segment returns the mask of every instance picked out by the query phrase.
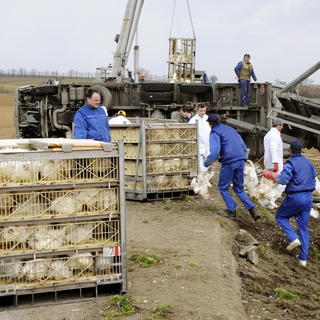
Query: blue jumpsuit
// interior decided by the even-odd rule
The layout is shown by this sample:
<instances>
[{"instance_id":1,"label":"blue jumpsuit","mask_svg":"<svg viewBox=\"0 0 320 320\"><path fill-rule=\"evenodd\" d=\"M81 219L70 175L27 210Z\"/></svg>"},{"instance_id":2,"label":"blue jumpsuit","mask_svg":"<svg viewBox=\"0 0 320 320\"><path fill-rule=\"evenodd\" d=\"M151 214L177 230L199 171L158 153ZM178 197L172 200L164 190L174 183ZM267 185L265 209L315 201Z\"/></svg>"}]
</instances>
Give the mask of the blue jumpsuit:
<instances>
[{"instance_id":1,"label":"blue jumpsuit","mask_svg":"<svg viewBox=\"0 0 320 320\"><path fill-rule=\"evenodd\" d=\"M300 154L293 154L289 160L285 164L281 175L277 177L276 181L281 184L286 185L285 191L287 195L277 210L275 219L287 236L288 240L291 242L299 238L291 225L289 221L291 217L295 218L299 233L299 237L301 244L299 259L305 261L307 261L310 240L310 236L308 230L310 212L312 205L312 192L315 188L316 171L313 164L299 153Z\"/></svg>"},{"instance_id":2,"label":"blue jumpsuit","mask_svg":"<svg viewBox=\"0 0 320 320\"><path fill-rule=\"evenodd\" d=\"M212 127L210 135L210 154L203 165L207 167L220 157L219 161L222 163L220 173L218 187L222 197L229 211L235 211L237 207L237 203L233 199L230 194L229 189L230 185L233 184L233 189L247 210L255 207L255 204L250 201L243 188L244 178L244 167L246 156L247 148L240 135L231 127L223 124L219 124Z\"/></svg>"},{"instance_id":3,"label":"blue jumpsuit","mask_svg":"<svg viewBox=\"0 0 320 320\"><path fill-rule=\"evenodd\" d=\"M75 113L74 122L74 137L77 139L93 139L99 141L109 142L111 140L110 131L108 120L106 113L101 107L94 108L87 104L85 104Z\"/></svg>"}]
</instances>

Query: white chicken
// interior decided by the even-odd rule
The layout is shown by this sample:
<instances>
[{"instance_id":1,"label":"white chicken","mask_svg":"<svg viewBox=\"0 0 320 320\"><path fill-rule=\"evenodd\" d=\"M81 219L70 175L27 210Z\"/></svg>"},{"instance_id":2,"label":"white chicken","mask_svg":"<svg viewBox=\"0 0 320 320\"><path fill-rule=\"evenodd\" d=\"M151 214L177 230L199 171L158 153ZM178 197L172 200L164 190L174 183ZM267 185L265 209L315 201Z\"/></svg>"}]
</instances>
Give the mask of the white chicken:
<instances>
[{"instance_id":1,"label":"white chicken","mask_svg":"<svg viewBox=\"0 0 320 320\"><path fill-rule=\"evenodd\" d=\"M75 200L72 196L60 196L62 197L58 197L51 202L50 210L58 214L59 215L71 215L77 212L77 208L79 208L79 206L77 206L77 202Z\"/></svg>"},{"instance_id":2,"label":"white chicken","mask_svg":"<svg viewBox=\"0 0 320 320\"><path fill-rule=\"evenodd\" d=\"M63 246L63 242L65 234L65 230L63 229L53 229L52 227L48 226L40 226L35 229L33 234L30 237L28 241L29 246L33 249L38 250L36 251L50 250L57 249Z\"/></svg>"},{"instance_id":3,"label":"white chicken","mask_svg":"<svg viewBox=\"0 0 320 320\"><path fill-rule=\"evenodd\" d=\"M65 234L65 238L66 242L74 244L77 244L87 242L92 239L92 235L94 227L94 224L90 223L85 223L87 224L78 224L72 225L66 229Z\"/></svg>"},{"instance_id":4,"label":"white chicken","mask_svg":"<svg viewBox=\"0 0 320 320\"><path fill-rule=\"evenodd\" d=\"M91 269L93 265L93 257L91 253L84 253L82 254L77 254L73 256L70 257L69 263L69 267L74 270L76 270L81 269L79 270L87 269Z\"/></svg>"},{"instance_id":5,"label":"white chicken","mask_svg":"<svg viewBox=\"0 0 320 320\"><path fill-rule=\"evenodd\" d=\"M83 205L85 205L88 211L95 210L96 202L97 202L98 190L94 189L90 189L86 190L82 190L77 193L76 198L76 206L77 212L81 212L83 208Z\"/></svg>"},{"instance_id":6,"label":"white chicken","mask_svg":"<svg viewBox=\"0 0 320 320\"><path fill-rule=\"evenodd\" d=\"M168 177L164 175L154 176L150 184L151 185L150 188L153 189L164 190L168 188L169 181L169 177Z\"/></svg>"},{"instance_id":7,"label":"white chicken","mask_svg":"<svg viewBox=\"0 0 320 320\"><path fill-rule=\"evenodd\" d=\"M66 279L70 279L72 276L72 272L69 266L65 264L67 263L66 262L62 260L56 260L51 262L50 267L49 265L50 270L48 273L49 278L57 280Z\"/></svg>"},{"instance_id":8,"label":"white chicken","mask_svg":"<svg viewBox=\"0 0 320 320\"><path fill-rule=\"evenodd\" d=\"M164 171L164 166L165 160L161 159L158 159L154 160L150 160L148 164L148 171L152 173L163 173Z\"/></svg>"},{"instance_id":9,"label":"white chicken","mask_svg":"<svg viewBox=\"0 0 320 320\"><path fill-rule=\"evenodd\" d=\"M105 256L100 254L96 258L96 266L97 270L102 271L107 271L111 270L113 263L113 257L109 256Z\"/></svg>"},{"instance_id":10,"label":"white chicken","mask_svg":"<svg viewBox=\"0 0 320 320\"><path fill-rule=\"evenodd\" d=\"M20 260L15 260L15 261L7 263L1 264L0 266L2 269L2 270L6 277L11 278L18 278L22 270L22 262L21 264Z\"/></svg>"},{"instance_id":11,"label":"white chicken","mask_svg":"<svg viewBox=\"0 0 320 320\"><path fill-rule=\"evenodd\" d=\"M23 266L21 273L21 275L26 276L28 280L34 281L38 281L44 279L47 275L51 260L39 259L35 259L37 260L31 260L26 262Z\"/></svg>"},{"instance_id":12,"label":"white chicken","mask_svg":"<svg viewBox=\"0 0 320 320\"><path fill-rule=\"evenodd\" d=\"M179 175L174 175L170 177L170 189L183 189L188 187L188 179L186 177Z\"/></svg>"},{"instance_id":13,"label":"white chicken","mask_svg":"<svg viewBox=\"0 0 320 320\"><path fill-rule=\"evenodd\" d=\"M259 204L265 207L270 209L274 209L278 207L278 206L275 202L277 201L276 200L280 198L283 192L283 186L276 183L271 180L262 177L259 184L256 188L252 196L256 198Z\"/></svg>"},{"instance_id":14,"label":"white chicken","mask_svg":"<svg viewBox=\"0 0 320 320\"><path fill-rule=\"evenodd\" d=\"M249 160L247 160L245 165L244 172L244 186L247 190L250 196L253 196L257 187L259 183L258 177L257 175L255 166L253 162Z\"/></svg>"},{"instance_id":15,"label":"white chicken","mask_svg":"<svg viewBox=\"0 0 320 320\"><path fill-rule=\"evenodd\" d=\"M198 194L204 199L209 199L210 196L208 190L212 185L211 186L210 180L214 175L214 171L207 171L205 172L200 172L200 174L192 180L191 185L192 190L197 194Z\"/></svg>"},{"instance_id":16,"label":"white chicken","mask_svg":"<svg viewBox=\"0 0 320 320\"><path fill-rule=\"evenodd\" d=\"M14 216L18 216L22 218L20 219L30 219L31 217L35 217L41 215L41 214L44 210L44 206L35 199L30 199L26 201L19 204L19 202L13 210L11 215Z\"/></svg>"},{"instance_id":17,"label":"white chicken","mask_svg":"<svg viewBox=\"0 0 320 320\"><path fill-rule=\"evenodd\" d=\"M319 211L313 208L311 208L310 215L312 217L316 219L319 217Z\"/></svg>"},{"instance_id":18,"label":"white chicken","mask_svg":"<svg viewBox=\"0 0 320 320\"><path fill-rule=\"evenodd\" d=\"M147 146L147 154L151 157L157 157L161 155L162 147L164 145L156 143L152 143Z\"/></svg>"},{"instance_id":19,"label":"white chicken","mask_svg":"<svg viewBox=\"0 0 320 320\"><path fill-rule=\"evenodd\" d=\"M14 242L19 243L23 245L25 245L26 242L30 234L30 230L26 227L18 226L8 226L3 229L2 236L3 240L4 240L7 242Z\"/></svg>"},{"instance_id":20,"label":"white chicken","mask_svg":"<svg viewBox=\"0 0 320 320\"><path fill-rule=\"evenodd\" d=\"M10 175L10 182L34 182L38 180L39 172L39 167L36 165L31 161L17 161L14 163L10 163L8 167L7 168L8 172L6 173Z\"/></svg>"},{"instance_id":21,"label":"white chicken","mask_svg":"<svg viewBox=\"0 0 320 320\"><path fill-rule=\"evenodd\" d=\"M115 210L117 205L117 200L118 200L116 192L114 189L103 189L103 192L99 192L101 193L97 194L96 201L96 208L100 211Z\"/></svg>"}]
</instances>

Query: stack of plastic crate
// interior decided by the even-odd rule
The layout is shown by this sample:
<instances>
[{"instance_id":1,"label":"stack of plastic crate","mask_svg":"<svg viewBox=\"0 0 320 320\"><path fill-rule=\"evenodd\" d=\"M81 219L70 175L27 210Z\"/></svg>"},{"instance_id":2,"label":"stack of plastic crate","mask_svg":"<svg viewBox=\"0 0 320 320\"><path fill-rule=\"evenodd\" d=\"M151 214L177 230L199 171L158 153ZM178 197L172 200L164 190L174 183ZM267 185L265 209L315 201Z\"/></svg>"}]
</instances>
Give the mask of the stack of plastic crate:
<instances>
[{"instance_id":1,"label":"stack of plastic crate","mask_svg":"<svg viewBox=\"0 0 320 320\"><path fill-rule=\"evenodd\" d=\"M320 152L318 149L312 148L310 149L303 149L303 153L305 157L306 157L314 164L316 168L318 181L320 181ZM318 191L314 191L313 196L313 200L317 202L320 202L320 194Z\"/></svg>"},{"instance_id":2,"label":"stack of plastic crate","mask_svg":"<svg viewBox=\"0 0 320 320\"><path fill-rule=\"evenodd\" d=\"M72 140L65 140L69 142L68 153L59 148L44 150L0 149L0 294L3 307L12 305L19 306L23 302L34 303L44 299L43 295L54 302L70 298L97 297L105 293L126 292L126 268L124 192L123 157L123 144L101 144L97 147L83 145L72 152ZM29 148L38 144L47 146L50 139L43 141L30 141Z\"/></svg>"},{"instance_id":3,"label":"stack of plastic crate","mask_svg":"<svg viewBox=\"0 0 320 320\"><path fill-rule=\"evenodd\" d=\"M111 135L114 140L123 139L125 143L125 165L126 195L127 199L142 200L157 200L165 198L179 198L183 194L190 193L190 179L198 174L198 170L197 125L168 122L158 122L147 120L139 120L130 125L123 125L111 126Z\"/></svg>"}]
</instances>

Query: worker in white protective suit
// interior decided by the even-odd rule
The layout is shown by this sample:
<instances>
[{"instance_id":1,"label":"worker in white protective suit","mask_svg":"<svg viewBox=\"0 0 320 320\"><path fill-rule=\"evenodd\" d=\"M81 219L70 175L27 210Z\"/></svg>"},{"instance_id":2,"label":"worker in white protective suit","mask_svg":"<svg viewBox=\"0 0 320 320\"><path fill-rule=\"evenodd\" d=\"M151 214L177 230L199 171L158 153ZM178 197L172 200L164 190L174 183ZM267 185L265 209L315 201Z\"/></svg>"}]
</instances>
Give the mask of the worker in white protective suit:
<instances>
[{"instance_id":1,"label":"worker in white protective suit","mask_svg":"<svg viewBox=\"0 0 320 320\"><path fill-rule=\"evenodd\" d=\"M210 135L211 129L207 121L208 117L206 114L207 109L205 105L199 103L196 108L196 115L195 115L190 119L188 123L191 124L196 124L198 121L199 131L199 139L198 143L199 153L199 159L198 159L200 166L200 172L205 172L209 169L208 168L204 166L204 162L209 154L210 154L209 137Z\"/></svg>"},{"instance_id":2,"label":"worker in white protective suit","mask_svg":"<svg viewBox=\"0 0 320 320\"><path fill-rule=\"evenodd\" d=\"M273 122L273 126L264 137L264 165L266 170L271 171L278 173L281 173L283 166L283 144L281 136L281 132L283 129L283 121L280 119L275 119Z\"/></svg>"},{"instance_id":3,"label":"worker in white protective suit","mask_svg":"<svg viewBox=\"0 0 320 320\"><path fill-rule=\"evenodd\" d=\"M109 120L109 124L123 124L127 125L132 123L126 118L126 112L123 110L119 110L115 116L110 119Z\"/></svg>"}]
</instances>

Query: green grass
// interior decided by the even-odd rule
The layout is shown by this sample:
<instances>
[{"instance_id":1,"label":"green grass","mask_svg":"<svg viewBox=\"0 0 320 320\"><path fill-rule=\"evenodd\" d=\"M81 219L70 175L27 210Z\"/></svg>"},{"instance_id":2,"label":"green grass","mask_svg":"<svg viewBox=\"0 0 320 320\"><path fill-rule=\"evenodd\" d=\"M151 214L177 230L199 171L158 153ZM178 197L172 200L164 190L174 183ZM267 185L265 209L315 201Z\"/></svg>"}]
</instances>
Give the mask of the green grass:
<instances>
[{"instance_id":1,"label":"green grass","mask_svg":"<svg viewBox=\"0 0 320 320\"><path fill-rule=\"evenodd\" d=\"M132 256L131 256L130 260L136 263L143 268L148 268L154 265L159 263L163 263L163 259L158 256L153 254L142 252L135 254Z\"/></svg>"},{"instance_id":2,"label":"green grass","mask_svg":"<svg viewBox=\"0 0 320 320\"><path fill-rule=\"evenodd\" d=\"M193 268L200 266L199 265L199 264L194 262L190 262L189 264L188 262L188 266L192 267Z\"/></svg>"},{"instance_id":3,"label":"green grass","mask_svg":"<svg viewBox=\"0 0 320 320\"><path fill-rule=\"evenodd\" d=\"M222 218L219 217L218 220L219 223L222 228L226 231L230 230L229 229L228 223Z\"/></svg>"},{"instance_id":4,"label":"green grass","mask_svg":"<svg viewBox=\"0 0 320 320\"><path fill-rule=\"evenodd\" d=\"M274 291L280 299L291 300L295 300L300 298L299 295L293 293L285 289L281 288L275 288Z\"/></svg>"},{"instance_id":5,"label":"green grass","mask_svg":"<svg viewBox=\"0 0 320 320\"><path fill-rule=\"evenodd\" d=\"M195 198L193 196L187 195L182 195L182 201L187 202L196 202Z\"/></svg>"},{"instance_id":6,"label":"green grass","mask_svg":"<svg viewBox=\"0 0 320 320\"><path fill-rule=\"evenodd\" d=\"M154 315L159 317L160 316L165 316L172 312L172 305L168 304L157 304L153 309L153 313Z\"/></svg>"},{"instance_id":7,"label":"green grass","mask_svg":"<svg viewBox=\"0 0 320 320\"><path fill-rule=\"evenodd\" d=\"M133 305L130 299L126 296L120 296L116 295L111 298L111 307L114 308L114 309L104 314L105 319L107 320L111 320L117 317L120 317L126 315L131 315L135 313L135 310Z\"/></svg>"}]
</instances>

